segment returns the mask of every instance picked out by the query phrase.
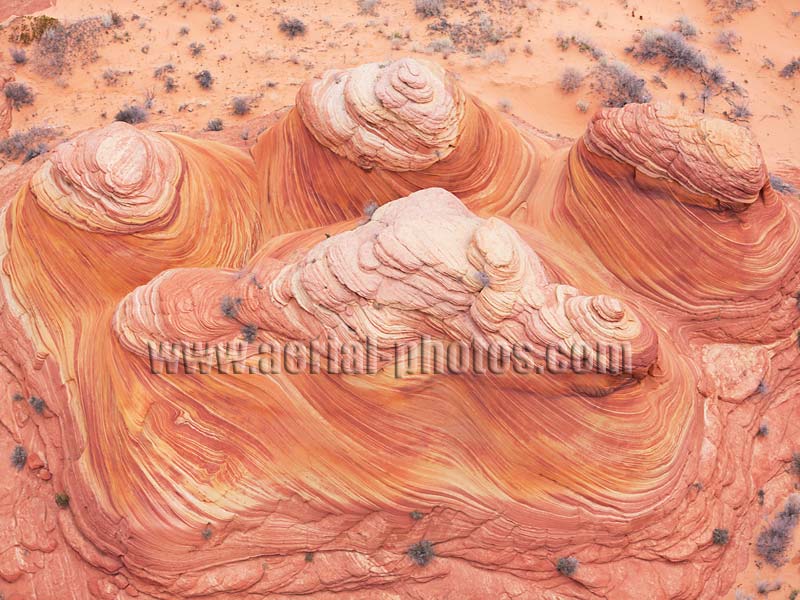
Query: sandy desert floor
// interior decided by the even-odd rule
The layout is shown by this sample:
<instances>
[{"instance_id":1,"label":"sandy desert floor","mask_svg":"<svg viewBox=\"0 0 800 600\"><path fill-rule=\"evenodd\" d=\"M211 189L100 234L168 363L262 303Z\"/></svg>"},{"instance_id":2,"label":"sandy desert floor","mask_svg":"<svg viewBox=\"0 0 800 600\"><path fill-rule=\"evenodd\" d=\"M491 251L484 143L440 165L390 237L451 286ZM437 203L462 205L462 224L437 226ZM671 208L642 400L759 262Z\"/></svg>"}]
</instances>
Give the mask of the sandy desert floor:
<instances>
[{"instance_id":1,"label":"sandy desert floor","mask_svg":"<svg viewBox=\"0 0 800 600\"><path fill-rule=\"evenodd\" d=\"M658 2L619 0L485 0L447 1L444 26L438 17L424 18L414 12L414 0L302 0L292 1L223 0L219 3L196 0L136 0L125 2L59 0L55 3L0 0L0 69L33 88L33 102L11 111L10 135L39 127L56 129L52 137L32 141L51 147L83 130L109 124L125 106L141 106L147 115L144 127L193 135L208 128L210 120L221 119L220 139L253 138L263 126L257 117L291 105L302 82L321 71L407 56L423 57L441 64L459 76L462 86L490 105L517 116L550 135L571 138L581 135L593 111L604 104L596 69L603 61L622 60L644 79L654 100L664 100L749 125L760 144L771 173L789 173L800 164L800 74L783 78L779 71L800 55L800 4L787 0L763 0L750 9L735 10L738 0L710 5L703 0L662 0ZM703 53L710 65L720 65L727 79L726 87L704 98L705 82L695 73L663 68L662 62L637 60L630 50L647 29L672 30L681 16L697 30L689 42ZM86 45L56 69L42 64L33 45L19 44L20 16L46 14L68 25L88 18ZM793 544L788 564L779 569L760 564L753 555L728 598L758 597L758 582L781 582L769 598L795 598L791 593L800 587L800 544ZM795 484L788 474L775 479L765 491L764 521L772 519ZM576 90L565 93L560 82L566 68L576 68L584 77ZM298 18L305 24L306 32L291 39L278 28L285 18ZM23 155L0 155L0 180L16 171ZM195 75L208 69L214 81L208 89L201 88ZM25 49L27 61L18 65L12 58L12 49ZM454 22L465 26L455 34Z\"/></svg>"},{"instance_id":2,"label":"sandy desert floor","mask_svg":"<svg viewBox=\"0 0 800 600\"><path fill-rule=\"evenodd\" d=\"M253 116L232 114L231 101L240 95L251 99L253 112L261 114L292 104L299 85L308 77L324 70L410 55L435 59L460 76L463 86L489 103L519 116L540 129L570 138L578 136L603 98L592 90L589 76L575 92L563 94L558 83L565 68L573 67L587 75L598 62L593 53L628 62L641 77L656 100L668 100L701 110L703 85L697 76L662 69L658 62L641 63L625 52L643 31L656 28L670 30L678 17L685 16L698 31L691 43L703 51L710 64L722 66L728 78L743 89L742 98L717 93L707 100L706 113L719 117L733 113L731 102L747 107L752 114L746 120L758 137L771 168L790 163L800 152L799 77L781 78L778 71L800 52L800 16L792 16L798 5L787 0L764 1L756 10L711 9L704 1L633 2L616 0L609 2L558 0L550 2L484 1L457 2L445 12L450 23L469 23L476 43L453 44L444 33L429 30L438 19L417 16L412 0L379 0L367 15L355 1L225 2L216 13L197 0L175 1L136 0L121 4L63 1L42 12L68 22L118 11L124 20L119 27L104 28L97 34L96 51L78 59L62 73L43 76L34 64L15 65L5 49L5 65L34 89L35 102L13 113L13 131L46 124L63 129L64 136L109 122L124 105L152 101L149 123L163 129L200 130L217 117L230 126ZM278 30L283 17L301 18L307 28L306 34L290 39ZM155 70L164 65L173 65L174 92L165 92L164 77L156 78ZM210 89L200 89L194 75L207 68L215 79ZM718 42L721 31L736 34L732 50ZM0 16L9 24L14 3L2 2ZM561 50L558 35L583 42ZM8 26L1 46L13 49ZM205 46L196 57L189 48L192 43Z\"/></svg>"}]
</instances>

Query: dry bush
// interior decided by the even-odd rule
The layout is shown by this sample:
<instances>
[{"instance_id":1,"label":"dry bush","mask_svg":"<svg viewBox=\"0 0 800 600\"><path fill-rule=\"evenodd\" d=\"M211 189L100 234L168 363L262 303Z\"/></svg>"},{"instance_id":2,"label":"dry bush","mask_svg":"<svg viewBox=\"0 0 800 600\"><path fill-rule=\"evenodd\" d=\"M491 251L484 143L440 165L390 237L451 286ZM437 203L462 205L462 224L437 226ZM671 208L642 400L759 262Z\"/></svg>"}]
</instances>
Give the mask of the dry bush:
<instances>
[{"instance_id":1,"label":"dry bush","mask_svg":"<svg viewBox=\"0 0 800 600\"><path fill-rule=\"evenodd\" d=\"M737 52L737 46L741 43L742 39L740 35L733 30L728 29L720 31L715 42L728 52Z\"/></svg>"},{"instance_id":2,"label":"dry bush","mask_svg":"<svg viewBox=\"0 0 800 600\"><path fill-rule=\"evenodd\" d=\"M705 56L697 49L689 45L683 35L676 31L667 32L659 29L653 29L644 32L633 50L633 55L641 61L647 61L662 60L664 69L687 70L697 73L701 73L708 69Z\"/></svg>"},{"instance_id":3,"label":"dry bush","mask_svg":"<svg viewBox=\"0 0 800 600\"><path fill-rule=\"evenodd\" d=\"M98 58L97 49L98 42L102 27L101 19L97 17L83 19L66 25L60 23L50 27L44 32L36 43L35 51L33 59L34 66L38 73L46 77L57 78L67 74L75 63L84 65L94 61Z\"/></svg>"},{"instance_id":4,"label":"dry bush","mask_svg":"<svg viewBox=\"0 0 800 600\"><path fill-rule=\"evenodd\" d=\"M797 524L800 513L800 496L795 494L788 498L783 509L776 517L770 525L759 534L756 544L756 551L769 565L780 566L784 564L786 559L786 551L792 539L793 532Z\"/></svg>"},{"instance_id":5,"label":"dry bush","mask_svg":"<svg viewBox=\"0 0 800 600\"><path fill-rule=\"evenodd\" d=\"M423 18L428 18L442 16L445 10L445 5L444 0L415 0L415 13Z\"/></svg>"},{"instance_id":6,"label":"dry bush","mask_svg":"<svg viewBox=\"0 0 800 600\"><path fill-rule=\"evenodd\" d=\"M794 76L800 69L800 58L795 58L782 68L780 72L780 76L784 78L790 78Z\"/></svg>"},{"instance_id":7,"label":"dry bush","mask_svg":"<svg viewBox=\"0 0 800 600\"><path fill-rule=\"evenodd\" d=\"M57 137L60 133L59 128L35 126L25 131L13 133L8 137L0 141L0 154L10 159L16 159L22 156L29 159L36 155L41 154L42 150L45 146L43 142Z\"/></svg>"},{"instance_id":8,"label":"dry bush","mask_svg":"<svg viewBox=\"0 0 800 600\"><path fill-rule=\"evenodd\" d=\"M564 93L574 93L582 84L584 77L581 71L572 67L567 67L562 73L559 84L561 89Z\"/></svg>"},{"instance_id":9,"label":"dry bush","mask_svg":"<svg viewBox=\"0 0 800 600\"><path fill-rule=\"evenodd\" d=\"M137 105L126 105L116 114L114 120L128 123L134 125L146 121L148 117L147 109Z\"/></svg>"},{"instance_id":10,"label":"dry bush","mask_svg":"<svg viewBox=\"0 0 800 600\"><path fill-rule=\"evenodd\" d=\"M603 97L605 106L620 107L630 103L645 103L650 101L652 97L647 89L645 80L639 77L624 64L618 61L603 62L594 73L598 81L597 87Z\"/></svg>"},{"instance_id":11,"label":"dry bush","mask_svg":"<svg viewBox=\"0 0 800 600\"><path fill-rule=\"evenodd\" d=\"M279 30L288 36L288 37L293 38L304 35L306 32L306 25L299 18L283 18L279 25Z\"/></svg>"},{"instance_id":12,"label":"dry bush","mask_svg":"<svg viewBox=\"0 0 800 600\"><path fill-rule=\"evenodd\" d=\"M10 101L13 108L20 110L23 106L33 104L34 100L34 95L30 86L22 82L7 82L3 89L3 92L6 98Z\"/></svg>"}]
</instances>

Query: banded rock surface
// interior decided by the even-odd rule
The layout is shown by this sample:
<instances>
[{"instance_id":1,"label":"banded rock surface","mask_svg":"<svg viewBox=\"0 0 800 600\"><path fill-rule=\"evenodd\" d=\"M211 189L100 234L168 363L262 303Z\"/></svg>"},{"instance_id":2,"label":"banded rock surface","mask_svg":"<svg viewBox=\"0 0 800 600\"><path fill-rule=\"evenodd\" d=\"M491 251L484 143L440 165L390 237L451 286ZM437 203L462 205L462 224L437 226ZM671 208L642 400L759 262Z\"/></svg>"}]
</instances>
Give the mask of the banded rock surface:
<instances>
[{"instance_id":1,"label":"banded rock surface","mask_svg":"<svg viewBox=\"0 0 800 600\"><path fill-rule=\"evenodd\" d=\"M584 136L569 147L555 143L483 106L434 64L405 60L324 74L304 85L293 108L259 137L249 155L227 146L117 124L81 134L45 156L2 214L2 389L0 449L27 448L27 461L0 484L0 517L13 525L0 531L0 577L11 597L96 598L427 597L609 598L720 598L748 559L748 544L760 522L755 492L783 472L797 434L797 209L770 188L761 151L745 129L660 106L636 105L599 111ZM398 372L397 343L420 353L420 339L484 348L527 343L532 369L486 373ZM629 347L630 370L617 372L535 369L547 364L547 348L599 345ZM363 370L285 369L310 360L310 344L363 345L374 339L378 359ZM580 567L570 578L556 572L556 560L575 555ZM729 530L727 546L711 542L715 528ZM768 439L754 436L764 418L772 424ZM58 508L52 498L67 491L70 506ZM264 348L277 353L279 361L265 361Z\"/></svg>"}]
</instances>

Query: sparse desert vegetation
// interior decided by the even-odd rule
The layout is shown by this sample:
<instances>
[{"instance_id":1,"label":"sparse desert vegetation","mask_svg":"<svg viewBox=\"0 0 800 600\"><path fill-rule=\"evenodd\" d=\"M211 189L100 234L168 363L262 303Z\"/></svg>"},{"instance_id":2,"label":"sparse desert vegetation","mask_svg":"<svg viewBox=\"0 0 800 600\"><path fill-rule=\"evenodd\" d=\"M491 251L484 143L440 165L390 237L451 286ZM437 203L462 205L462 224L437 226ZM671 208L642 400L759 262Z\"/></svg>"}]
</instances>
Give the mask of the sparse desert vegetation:
<instances>
[{"instance_id":1,"label":"sparse desert vegetation","mask_svg":"<svg viewBox=\"0 0 800 600\"><path fill-rule=\"evenodd\" d=\"M195 75L195 78L201 88L206 89L212 88L213 81L213 77L209 70L202 70Z\"/></svg>"},{"instance_id":2,"label":"sparse desert vegetation","mask_svg":"<svg viewBox=\"0 0 800 600\"><path fill-rule=\"evenodd\" d=\"M146 109L136 104L125 106L117 112L114 118L115 121L120 121L134 125L146 121L148 117L148 113Z\"/></svg>"},{"instance_id":3,"label":"sparse desert vegetation","mask_svg":"<svg viewBox=\"0 0 800 600\"><path fill-rule=\"evenodd\" d=\"M425 540L411 546L408 550L407 553L410 559L418 566L424 566L431 562L435 556L433 545L430 541Z\"/></svg>"},{"instance_id":4,"label":"sparse desert vegetation","mask_svg":"<svg viewBox=\"0 0 800 600\"><path fill-rule=\"evenodd\" d=\"M59 136L61 132L59 129L47 126L35 126L26 130L13 133L5 139L0 139L0 154L8 159L14 160L22 157L26 161L31 159L43 153L46 149L45 142L49 141Z\"/></svg>"},{"instance_id":5,"label":"sparse desert vegetation","mask_svg":"<svg viewBox=\"0 0 800 600\"><path fill-rule=\"evenodd\" d=\"M423 18L429 18L442 16L444 14L445 6L444 0L415 0L414 8L417 15Z\"/></svg>"},{"instance_id":6,"label":"sparse desert vegetation","mask_svg":"<svg viewBox=\"0 0 800 600\"><path fill-rule=\"evenodd\" d=\"M800 514L800 495L794 494L787 499L782 511L776 517L759 535L756 542L756 551L769 565L780 566L786 561L786 551L789 545Z\"/></svg>"},{"instance_id":7,"label":"sparse desert vegetation","mask_svg":"<svg viewBox=\"0 0 800 600\"><path fill-rule=\"evenodd\" d=\"M19 110L24 106L33 104L34 100L34 93L30 86L22 82L9 82L4 86L3 91L4 96L10 101L13 108Z\"/></svg>"},{"instance_id":8,"label":"sparse desert vegetation","mask_svg":"<svg viewBox=\"0 0 800 600\"><path fill-rule=\"evenodd\" d=\"M578 90L582 84L584 76L579 70L568 66L562 73L559 84L561 90L565 93L572 93Z\"/></svg>"},{"instance_id":9,"label":"sparse desert vegetation","mask_svg":"<svg viewBox=\"0 0 800 600\"><path fill-rule=\"evenodd\" d=\"M306 31L306 25L302 20L293 17L291 18L285 18L280 22L279 29L290 38L294 38L300 36L305 35Z\"/></svg>"},{"instance_id":10,"label":"sparse desert vegetation","mask_svg":"<svg viewBox=\"0 0 800 600\"><path fill-rule=\"evenodd\" d=\"M556 563L556 570L562 575L569 577L573 576L577 572L579 565L578 559L574 557L560 557Z\"/></svg>"},{"instance_id":11,"label":"sparse desert vegetation","mask_svg":"<svg viewBox=\"0 0 800 600\"><path fill-rule=\"evenodd\" d=\"M620 107L630 103L645 103L650 101L652 96L647 89L645 80L637 75L624 63L617 61L601 63L596 72L599 82L597 86L603 97L605 106Z\"/></svg>"}]
</instances>

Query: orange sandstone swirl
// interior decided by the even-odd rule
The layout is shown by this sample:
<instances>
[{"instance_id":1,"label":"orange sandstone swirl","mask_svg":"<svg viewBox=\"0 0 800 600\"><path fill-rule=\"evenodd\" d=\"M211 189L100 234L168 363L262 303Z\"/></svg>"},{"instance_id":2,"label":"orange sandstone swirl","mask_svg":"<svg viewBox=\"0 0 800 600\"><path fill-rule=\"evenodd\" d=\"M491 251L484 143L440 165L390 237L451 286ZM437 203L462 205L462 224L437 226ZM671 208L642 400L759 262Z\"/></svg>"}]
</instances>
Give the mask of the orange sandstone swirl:
<instances>
[{"instance_id":1,"label":"orange sandstone swirl","mask_svg":"<svg viewBox=\"0 0 800 600\"><path fill-rule=\"evenodd\" d=\"M288 111L275 125L260 135L253 149L261 195L273 234L331 224L361 215L370 203L382 204L421 189L441 186L457 196L474 212L510 216L524 205L538 173L536 153L549 147L544 141L521 133L512 122L462 90L453 76L431 62L408 58L392 62L367 64L353 69L329 71L305 83L297 94L296 107Z\"/></svg>"},{"instance_id":2,"label":"orange sandstone swirl","mask_svg":"<svg viewBox=\"0 0 800 600\"><path fill-rule=\"evenodd\" d=\"M199 177L210 190L236 190L238 155L213 146L202 163L193 163L195 148L178 136L169 136L185 163L176 217L169 236L154 237L156 230L131 234L99 234L52 217L26 188L13 201L4 224L8 248L3 264L14 298L29 311L30 330L57 383L47 402L63 415L65 464L55 485L71 494L70 512L87 545L119 564L102 567L127 579L134 590L159 597L308 594L360 588L366 595L391 581L402 588L417 577L405 551L423 536L437 544L438 564L492 570L488 591L520 577L531 590L553 578L552 550L598 542L622 560L643 550L668 561L688 555L674 551L675 539L656 541L647 531L671 515L669 532L682 516L683 491L696 476L698 430L703 410L693 393L698 375L669 339L659 339L642 312L607 292L588 296L553 280L529 243L530 233L494 219L478 219L448 192L430 189L376 210L372 219L325 239L326 228L283 236L250 258L247 248L253 235L245 198L216 195L208 205L184 186ZM555 343L628 342L632 349L632 373L619 375L510 373L393 377L384 368L377 374L221 372L154 372L144 347L148 341L219 341L255 336L254 342L376 339L410 341L424 334L446 340L529 342L539 348ZM308 576L308 551L317 552L326 577ZM683 531L689 536L708 522L689 512ZM421 510L432 525L418 531L408 513ZM451 590L463 585L451 574L444 584ZM228 239L239 254L225 254Z\"/></svg>"},{"instance_id":3,"label":"orange sandstone swirl","mask_svg":"<svg viewBox=\"0 0 800 600\"><path fill-rule=\"evenodd\" d=\"M798 214L767 185L767 172L760 149L746 128L717 119L695 116L663 105L630 105L617 109L603 109L596 114L583 137L573 147L568 160L568 183L563 203L555 210L572 226L606 267L632 289L681 313L678 317L701 323L706 333L720 339L729 336L742 341L767 342L789 335L798 318L793 294L800 288L800 233Z\"/></svg>"},{"instance_id":4,"label":"orange sandstone swirl","mask_svg":"<svg viewBox=\"0 0 800 600\"><path fill-rule=\"evenodd\" d=\"M736 342L773 340L789 331L796 256L796 213L763 183L759 158L737 156L743 132L644 106L603 112L572 150L555 151L465 95L454 149L422 170L359 166L355 144L370 145L368 128L327 147L295 109L261 136L250 158L226 146L117 125L81 137L55 153L2 213L0 319L4 392L47 390L47 414L24 413L41 431L55 489L69 492L70 507L58 512L58 530L99 579L86 585L85 597L220 598L287 596L374 598L411 597L638 598L721 598L730 587L757 518L754 492L782 467L753 452L754 445L791 456L776 425L798 423L792 387L798 372L794 339L757 347ZM629 344L631 373L524 372L392 375L394 344L415 345L421 337L486 347L527 342L537 365L545 348ZM431 81L405 61L382 76L371 68L359 73L385 92L377 107L363 82L344 108L372 107L347 119L391 116L391 141L426 163L444 126L404 128L402 118L450 122L421 108ZM261 370L262 348L289 350L301 359L311 341L363 345L371 338L378 349L377 373L298 370ZM244 342L242 362L226 357L205 371L193 363L231 342ZM779 408L774 434L758 442L754 432L768 406ZM37 568L25 554L31 538L4 554L0 578L11 563ZM436 557L424 567L408 558L411 545L430 540ZM313 100L335 108L336 82L323 77ZM555 560L574 553L582 563L573 579L557 574ZM188 359L177 373L149 359L162 343L165 363ZM371 198L382 204L369 219L351 220ZM730 528L728 546L713 545L712 530ZM389 162L404 154L371 149L370 156ZM709 344L691 337L696 329L725 343ZM642 138L676 136L672 160L668 144ZM694 172L723 181L718 187L692 178ZM171 346L198 342L187 355ZM267 239L264 231L293 233Z\"/></svg>"}]
</instances>

